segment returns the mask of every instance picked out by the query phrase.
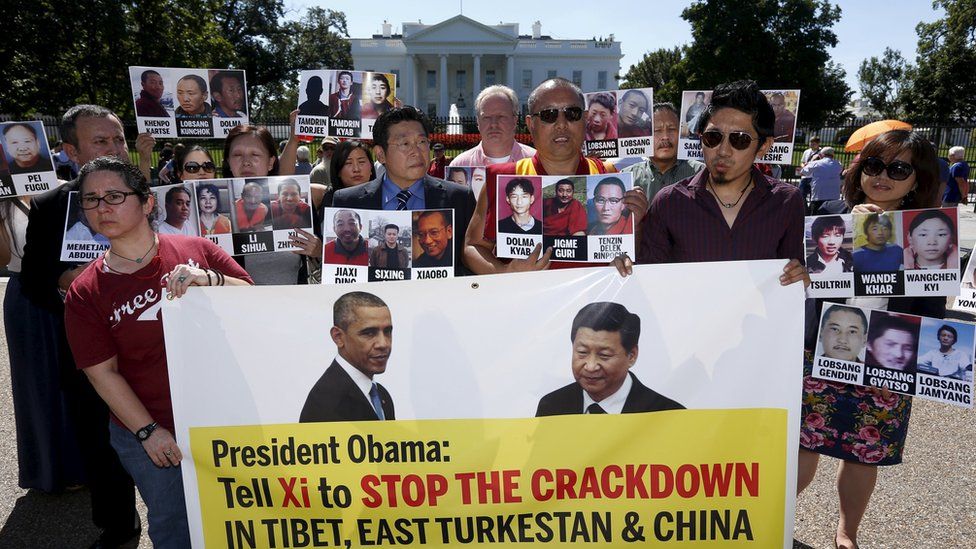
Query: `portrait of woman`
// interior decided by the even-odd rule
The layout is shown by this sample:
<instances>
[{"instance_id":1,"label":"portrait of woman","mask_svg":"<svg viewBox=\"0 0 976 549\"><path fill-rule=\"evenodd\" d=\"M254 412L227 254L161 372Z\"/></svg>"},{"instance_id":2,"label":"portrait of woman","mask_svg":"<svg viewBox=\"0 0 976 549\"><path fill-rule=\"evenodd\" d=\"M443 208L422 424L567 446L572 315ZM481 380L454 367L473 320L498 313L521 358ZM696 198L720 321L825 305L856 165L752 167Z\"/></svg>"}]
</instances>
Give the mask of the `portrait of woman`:
<instances>
[{"instance_id":1,"label":"portrait of woman","mask_svg":"<svg viewBox=\"0 0 976 549\"><path fill-rule=\"evenodd\" d=\"M227 234L231 232L231 223L230 219L221 213L220 193L218 187L210 182L205 184L200 184L197 188L197 197L200 231L200 235Z\"/></svg>"},{"instance_id":2,"label":"portrait of woman","mask_svg":"<svg viewBox=\"0 0 976 549\"><path fill-rule=\"evenodd\" d=\"M905 269L959 269L959 258L956 243L956 231L955 224L948 214L940 210L926 210L915 215L909 223L906 245L904 252L904 261Z\"/></svg>"},{"instance_id":3,"label":"portrait of woman","mask_svg":"<svg viewBox=\"0 0 976 549\"><path fill-rule=\"evenodd\" d=\"M197 75L190 74L183 77L177 82L177 97L179 105L176 109L175 113L177 117L210 117L212 114L211 106L207 103L208 95L208 87L205 79Z\"/></svg>"}]
</instances>

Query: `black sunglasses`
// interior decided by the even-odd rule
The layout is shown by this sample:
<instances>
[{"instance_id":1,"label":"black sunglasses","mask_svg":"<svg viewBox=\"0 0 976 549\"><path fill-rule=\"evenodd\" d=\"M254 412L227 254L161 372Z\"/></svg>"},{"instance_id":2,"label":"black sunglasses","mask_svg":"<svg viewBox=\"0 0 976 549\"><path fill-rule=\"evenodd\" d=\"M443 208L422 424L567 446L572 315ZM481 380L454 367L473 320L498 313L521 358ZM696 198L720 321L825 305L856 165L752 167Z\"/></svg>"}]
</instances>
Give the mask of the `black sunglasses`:
<instances>
[{"instance_id":1,"label":"black sunglasses","mask_svg":"<svg viewBox=\"0 0 976 549\"><path fill-rule=\"evenodd\" d=\"M562 112L567 122L575 122L581 120L583 113L583 108L576 106L568 106L568 107L544 109L536 113L532 113L530 116L537 117L547 124L552 124L556 122L560 112Z\"/></svg>"},{"instance_id":2,"label":"black sunglasses","mask_svg":"<svg viewBox=\"0 0 976 549\"><path fill-rule=\"evenodd\" d=\"M749 148L754 139L750 134L742 131L734 131L727 134L730 145L737 150L745 150ZM700 134L700 139L703 145L709 148L714 148L719 146L722 142L726 134L716 130L708 130Z\"/></svg>"},{"instance_id":3,"label":"black sunglasses","mask_svg":"<svg viewBox=\"0 0 976 549\"><path fill-rule=\"evenodd\" d=\"M869 176L876 176L886 170L889 179L896 181L901 181L906 179L914 173L914 167L909 163L898 160L893 161L887 164L881 159L877 157L869 157L862 161L862 172Z\"/></svg>"},{"instance_id":4,"label":"black sunglasses","mask_svg":"<svg viewBox=\"0 0 976 549\"><path fill-rule=\"evenodd\" d=\"M215 172L215 163L208 161L201 164L196 162L191 162L184 163L183 171L189 173L195 173L200 172L201 168L206 172Z\"/></svg>"}]
</instances>

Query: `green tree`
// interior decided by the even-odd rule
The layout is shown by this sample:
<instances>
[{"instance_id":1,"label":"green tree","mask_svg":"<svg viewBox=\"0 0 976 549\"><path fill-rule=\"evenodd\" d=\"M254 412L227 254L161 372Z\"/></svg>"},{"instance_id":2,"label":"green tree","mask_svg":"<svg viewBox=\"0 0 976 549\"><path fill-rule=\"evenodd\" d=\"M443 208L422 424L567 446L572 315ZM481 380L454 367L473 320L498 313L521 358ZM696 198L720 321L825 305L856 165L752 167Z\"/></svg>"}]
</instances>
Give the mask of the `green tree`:
<instances>
[{"instance_id":1,"label":"green tree","mask_svg":"<svg viewBox=\"0 0 976 549\"><path fill-rule=\"evenodd\" d=\"M931 23L920 23L915 27L919 36L917 63L907 70L906 84L902 89L902 100L909 119L951 123L969 122L976 118L976 57L976 0L934 0L932 4L934 10L944 10L946 16Z\"/></svg>"},{"instance_id":2,"label":"green tree","mask_svg":"<svg viewBox=\"0 0 976 549\"><path fill-rule=\"evenodd\" d=\"M133 116L133 106L127 66L131 65L180 66L200 67L215 66L232 58L233 49L214 23L209 11L219 2L211 1L192 6L177 0L153 2L94 0L83 3L69 3L41 0L36 2L21 2L20 9L12 10L6 22L17 32L0 33L0 56L8 57L11 61L0 66L0 112L21 116L40 114L58 116L71 106L81 102L97 103L110 108L125 118Z\"/></svg>"},{"instance_id":3,"label":"green tree","mask_svg":"<svg viewBox=\"0 0 976 549\"><path fill-rule=\"evenodd\" d=\"M254 94L256 111L262 116L275 117L285 117L298 105L298 74L299 70L322 69L351 69L353 65L345 15L341 12L312 6L300 20L285 23L280 33L282 37L278 59L282 73L281 77L258 88Z\"/></svg>"},{"instance_id":4,"label":"green tree","mask_svg":"<svg viewBox=\"0 0 976 549\"><path fill-rule=\"evenodd\" d=\"M683 76L682 89L709 89L720 83L742 79L752 79L765 89L801 88L800 117L802 123L817 125L839 117L852 92L844 81L845 73L839 65L830 62L828 50L837 44L837 38L831 27L840 19L840 8L824 0L697 0L682 12L682 17L691 24L693 41L685 50L678 74Z\"/></svg>"},{"instance_id":5,"label":"green tree","mask_svg":"<svg viewBox=\"0 0 976 549\"><path fill-rule=\"evenodd\" d=\"M867 99L873 109L877 110L885 118L898 118L901 110L899 94L906 69L906 63L901 53L890 48L885 48L882 58L872 57L863 61L858 71L858 79L862 96Z\"/></svg>"},{"instance_id":6,"label":"green tree","mask_svg":"<svg viewBox=\"0 0 976 549\"><path fill-rule=\"evenodd\" d=\"M680 101L681 86L678 74L682 67L681 62L683 56L681 48L677 46L671 49L662 48L645 54L637 64L631 66L624 78L621 88L643 88L650 87L654 89L654 96L655 102L667 101L678 105Z\"/></svg>"}]
</instances>

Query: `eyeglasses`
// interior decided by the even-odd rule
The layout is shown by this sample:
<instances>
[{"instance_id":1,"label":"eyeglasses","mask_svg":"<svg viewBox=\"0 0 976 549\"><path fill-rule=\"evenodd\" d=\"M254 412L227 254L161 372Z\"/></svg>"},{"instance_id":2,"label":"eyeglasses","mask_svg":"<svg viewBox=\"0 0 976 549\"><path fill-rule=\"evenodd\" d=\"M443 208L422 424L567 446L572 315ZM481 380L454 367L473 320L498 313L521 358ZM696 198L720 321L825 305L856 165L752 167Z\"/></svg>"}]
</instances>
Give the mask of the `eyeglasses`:
<instances>
[{"instance_id":1,"label":"eyeglasses","mask_svg":"<svg viewBox=\"0 0 976 549\"><path fill-rule=\"evenodd\" d=\"M79 200L80 207L84 210L91 210L97 208L102 200L107 204L112 205L118 205L123 203L128 196L137 195L140 193L132 192L110 191L101 197L90 195L82 196Z\"/></svg>"},{"instance_id":2,"label":"eyeglasses","mask_svg":"<svg viewBox=\"0 0 976 549\"><path fill-rule=\"evenodd\" d=\"M584 110L578 106L566 106L568 107L544 109L536 113L529 114L530 116L537 117L547 124L552 124L556 122L561 111L567 122L575 122L581 120Z\"/></svg>"},{"instance_id":3,"label":"eyeglasses","mask_svg":"<svg viewBox=\"0 0 976 549\"><path fill-rule=\"evenodd\" d=\"M730 145L737 150L745 150L749 148L755 138L746 132L740 131L734 131L727 134ZM712 148L718 147L722 142L726 135L717 130L708 130L700 134L700 138L702 143L705 147Z\"/></svg>"},{"instance_id":4,"label":"eyeglasses","mask_svg":"<svg viewBox=\"0 0 976 549\"><path fill-rule=\"evenodd\" d=\"M193 174L198 173L202 168L204 172L210 173L215 172L215 163L208 161L201 164L201 163L191 161L184 164L183 169L184 172Z\"/></svg>"},{"instance_id":5,"label":"eyeglasses","mask_svg":"<svg viewBox=\"0 0 976 549\"><path fill-rule=\"evenodd\" d=\"M428 149L431 147L429 139L425 138L420 138L415 140L407 139L402 139L389 143L398 150L402 152L408 152L417 148Z\"/></svg>"},{"instance_id":6,"label":"eyeglasses","mask_svg":"<svg viewBox=\"0 0 976 549\"><path fill-rule=\"evenodd\" d=\"M615 206L624 200L623 198L611 197L610 198L604 197L595 197L593 200L597 206L605 206L608 202L611 206Z\"/></svg>"},{"instance_id":7,"label":"eyeglasses","mask_svg":"<svg viewBox=\"0 0 976 549\"><path fill-rule=\"evenodd\" d=\"M889 179L896 181L901 181L906 179L914 173L914 167L909 163L898 160L893 161L887 164L881 159L877 157L869 157L862 161L862 172L869 176L876 176L885 170Z\"/></svg>"}]
</instances>

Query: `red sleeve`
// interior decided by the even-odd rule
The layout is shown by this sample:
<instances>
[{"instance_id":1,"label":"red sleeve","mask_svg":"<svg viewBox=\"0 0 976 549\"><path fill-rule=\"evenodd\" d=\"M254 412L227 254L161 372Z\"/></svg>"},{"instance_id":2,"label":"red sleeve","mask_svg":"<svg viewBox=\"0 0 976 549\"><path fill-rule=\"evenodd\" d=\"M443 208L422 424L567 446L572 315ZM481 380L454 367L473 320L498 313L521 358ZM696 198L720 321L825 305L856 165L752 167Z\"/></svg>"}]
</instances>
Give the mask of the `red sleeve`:
<instances>
[{"instance_id":1,"label":"red sleeve","mask_svg":"<svg viewBox=\"0 0 976 549\"><path fill-rule=\"evenodd\" d=\"M85 270L71 286L65 300L65 326L68 340L77 368L82 369L102 363L118 354L107 320L99 311L97 296L99 292L92 290L96 282L93 270L98 260Z\"/></svg>"},{"instance_id":2,"label":"red sleeve","mask_svg":"<svg viewBox=\"0 0 976 549\"><path fill-rule=\"evenodd\" d=\"M587 217L586 208L575 200L570 203L575 205L571 212L568 224L569 233L572 234L582 231L586 232L587 226Z\"/></svg>"},{"instance_id":3,"label":"red sleeve","mask_svg":"<svg viewBox=\"0 0 976 549\"><path fill-rule=\"evenodd\" d=\"M485 187L487 192L486 195L488 201L485 217L485 227L483 233L484 239L491 242L495 242L497 237L496 216L497 218L496 205L496 195L497 179L498 175L515 174L515 163L505 163L503 164L490 165L486 167L486 178Z\"/></svg>"},{"instance_id":4,"label":"red sleeve","mask_svg":"<svg viewBox=\"0 0 976 549\"><path fill-rule=\"evenodd\" d=\"M254 284L252 277L229 255L218 245L206 238L199 238L202 242L204 249L204 253L208 266L219 271L225 275L240 279L245 281L252 285Z\"/></svg>"}]
</instances>

